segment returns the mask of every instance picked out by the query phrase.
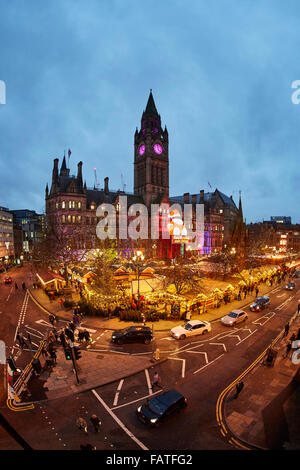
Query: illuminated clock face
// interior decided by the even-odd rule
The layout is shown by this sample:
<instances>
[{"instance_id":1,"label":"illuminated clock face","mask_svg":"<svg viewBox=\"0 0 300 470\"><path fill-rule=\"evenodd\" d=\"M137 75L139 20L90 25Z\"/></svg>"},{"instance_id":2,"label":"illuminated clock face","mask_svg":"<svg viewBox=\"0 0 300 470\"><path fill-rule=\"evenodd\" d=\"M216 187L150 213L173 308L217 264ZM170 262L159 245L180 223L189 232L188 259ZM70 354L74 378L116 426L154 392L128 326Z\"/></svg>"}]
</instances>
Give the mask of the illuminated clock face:
<instances>
[{"instance_id":1,"label":"illuminated clock face","mask_svg":"<svg viewBox=\"0 0 300 470\"><path fill-rule=\"evenodd\" d=\"M139 154L142 155L144 154L145 150L145 145L141 145L139 148Z\"/></svg>"},{"instance_id":2,"label":"illuminated clock face","mask_svg":"<svg viewBox=\"0 0 300 470\"><path fill-rule=\"evenodd\" d=\"M160 144L156 144L155 143L154 148L155 153L160 154L161 154L163 150L161 145Z\"/></svg>"}]
</instances>

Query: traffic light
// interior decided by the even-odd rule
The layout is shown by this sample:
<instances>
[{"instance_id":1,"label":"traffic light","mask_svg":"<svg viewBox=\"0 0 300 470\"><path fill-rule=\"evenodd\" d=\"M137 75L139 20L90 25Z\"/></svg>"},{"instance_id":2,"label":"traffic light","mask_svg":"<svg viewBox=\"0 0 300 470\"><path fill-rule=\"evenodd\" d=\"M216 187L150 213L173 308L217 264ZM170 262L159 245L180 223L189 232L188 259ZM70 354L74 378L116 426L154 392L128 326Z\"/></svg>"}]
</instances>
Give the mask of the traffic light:
<instances>
[{"instance_id":1,"label":"traffic light","mask_svg":"<svg viewBox=\"0 0 300 470\"><path fill-rule=\"evenodd\" d=\"M17 371L17 367L15 362L13 358L14 357L9 356L7 359L7 362L12 371L15 372Z\"/></svg>"},{"instance_id":2,"label":"traffic light","mask_svg":"<svg viewBox=\"0 0 300 470\"><path fill-rule=\"evenodd\" d=\"M80 348L79 348L75 346L73 347L74 353L76 360L78 360L82 357L81 356Z\"/></svg>"},{"instance_id":3,"label":"traffic light","mask_svg":"<svg viewBox=\"0 0 300 470\"><path fill-rule=\"evenodd\" d=\"M65 356L66 360L72 360L72 352L70 347L68 346L67 345L64 349Z\"/></svg>"}]
</instances>

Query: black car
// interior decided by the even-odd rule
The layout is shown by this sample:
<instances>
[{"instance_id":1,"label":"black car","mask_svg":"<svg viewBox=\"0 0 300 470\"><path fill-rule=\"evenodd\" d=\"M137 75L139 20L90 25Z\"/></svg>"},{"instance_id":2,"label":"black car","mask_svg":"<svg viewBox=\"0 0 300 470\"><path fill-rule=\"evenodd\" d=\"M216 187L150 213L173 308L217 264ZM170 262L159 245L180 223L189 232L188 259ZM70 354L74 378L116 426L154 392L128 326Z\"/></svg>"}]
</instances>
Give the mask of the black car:
<instances>
[{"instance_id":1,"label":"black car","mask_svg":"<svg viewBox=\"0 0 300 470\"><path fill-rule=\"evenodd\" d=\"M289 282L287 286L286 287L287 290L293 290L295 287L295 283L293 282Z\"/></svg>"},{"instance_id":2,"label":"black car","mask_svg":"<svg viewBox=\"0 0 300 470\"><path fill-rule=\"evenodd\" d=\"M153 426L157 426L159 422L160 422L169 416L183 408L187 405L187 399L180 393L175 390L170 390L164 393L147 400L147 402L137 408L136 412L139 419L142 422Z\"/></svg>"},{"instance_id":3,"label":"black car","mask_svg":"<svg viewBox=\"0 0 300 470\"><path fill-rule=\"evenodd\" d=\"M114 343L120 344L127 343L132 343L141 342L145 344L149 344L152 341L153 337L152 329L148 327L142 326L138 327L132 326L121 330L117 330L113 332L111 340Z\"/></svg>"},{"instance_id":4,"label":"black car","mask_svg":"<svg viewBox=\"0 0 300 470\"><path fill-rule=\"evenodd\" d=\"M260 296L262 297L258 297L255 302L250 305L250 310L253 311L260 311L270 304L270 300L269 297L265 296Z\"/></svg>"}]
</instances>

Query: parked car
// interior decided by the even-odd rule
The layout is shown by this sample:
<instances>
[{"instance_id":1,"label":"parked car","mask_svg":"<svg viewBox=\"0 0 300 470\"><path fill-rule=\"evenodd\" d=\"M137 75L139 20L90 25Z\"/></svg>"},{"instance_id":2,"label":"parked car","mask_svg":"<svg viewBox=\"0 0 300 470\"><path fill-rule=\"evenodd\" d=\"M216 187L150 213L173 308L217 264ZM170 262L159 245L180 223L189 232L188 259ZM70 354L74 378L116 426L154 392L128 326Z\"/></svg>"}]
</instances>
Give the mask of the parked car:
<instances>
[{"instance_id":1,"label":"parked car","mask_svg":"<svg viewBox=\"0 0 300 470\"><path fill-rule=\"evenodd\" d=\"M4 283L7 284L11 284L12 282L12 278L8 276L9 277L5 277L4 279Z\"/></svg>"},{"instance_id":2,"label":"parked car","mask_svg":"<svg viewBox=\"0 0 300 470\"><path fill-rule=\"evenodd\" d=\"M188 336L194 336L202 334L205 334L211 331L211 324L206 321L192 320L187 323L181 326L178 326L171 329L171 336L175 338L176 339L184 339Z\"/></svg>"},{"instance_id":3,"label":"parked car","mask_svg":"<svg viewBox=\"0 0 300 470\"><path fill-rule=\"evenodd\" d=\"M240 322L245 321L248 317L247 313L242 310L233 310L227 315L223 317L222 316L221 322L226 326L231 326Z\"/></svg>"},{"instance_id":4,"label":"parked car","mask_svg":"<svg viewBox=\"0 0 300 470\"><path fill-rule=\"evenodd\" d=\"M180 393L175 390L170 390L150 399L148 399L146 403L142 405L137 408L136 413L140 421L144 423L149 424L153 426L157 426L163 420L174 413L187 406L187 399Z\"/></svg>"},{"instance_id":5,"label":"parked car","mask_svg":"<svg viewBox=\"0 0 300 470\"><path fill-rule=\"evenodd\" d=\"M287 290L293 290L295 287L295 283L293 282L289 282L287 286L286 287Z\"/></svg>"},{"instance_id":6,"label":"parked car","mask_svg":"<svg viewBox=\"0 0 300 470\"><path fill-rule=\"evenodd\" d=\"M250 310L253 311L260 311L262 310L270 304L270 298L267 296L260 296L262 297L257 297L257 298L250 306Z\"/></svg>"},{"instance_id":7,"label":"parked car","mask_svg":"<svg viewBox=\"0 0 300 470\"><path fill-rule=\"evenodd\" d=\"M151 328L144 326L133 326L122 329L114 331L112 334L111 342L119 344L141 342L145 344L149 344L154 338Z\"/></svg>"}]
</instances>

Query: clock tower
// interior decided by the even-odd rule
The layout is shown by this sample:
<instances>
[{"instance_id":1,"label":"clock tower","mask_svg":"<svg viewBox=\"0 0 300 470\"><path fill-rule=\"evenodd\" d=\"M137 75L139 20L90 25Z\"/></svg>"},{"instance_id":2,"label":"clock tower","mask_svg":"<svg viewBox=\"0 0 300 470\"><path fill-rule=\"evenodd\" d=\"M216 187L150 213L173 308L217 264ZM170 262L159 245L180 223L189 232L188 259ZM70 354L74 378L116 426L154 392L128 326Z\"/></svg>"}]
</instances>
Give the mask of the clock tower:
<instances>
[{"instance_id":1,"label":"clock tower","mask_svg":"<svg viewBox=\"0 0 300 470\"><path fill-rule=\"evenodd\" d=\"M166 125L164 131L161 126L161 118L157 111L151 89L147 104L142 116L140 130L136 129L134 140L134 194L142 196L147 207L154 203L160 203L163 198L169 198L169 170L168 147L168 133Z\"/></svg>"}]
</instances>

